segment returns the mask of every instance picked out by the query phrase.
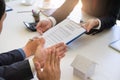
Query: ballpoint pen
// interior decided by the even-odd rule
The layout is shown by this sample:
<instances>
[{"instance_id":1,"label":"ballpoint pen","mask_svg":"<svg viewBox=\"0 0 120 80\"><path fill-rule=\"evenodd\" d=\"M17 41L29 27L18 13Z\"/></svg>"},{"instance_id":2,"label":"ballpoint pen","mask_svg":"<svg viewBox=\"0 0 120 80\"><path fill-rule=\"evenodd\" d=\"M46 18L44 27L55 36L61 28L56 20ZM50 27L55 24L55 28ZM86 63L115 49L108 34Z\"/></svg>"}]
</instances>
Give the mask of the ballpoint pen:
<instances>
[{"instance_id":1,"label":"ballpoint pen","mask_svg":"<svg viewBox=\"0 0 120 80\"><path fill-rule=\"evenodd\" d=\"M32 11L19 11L16 13L27 13Z\"/></svg>"}]
</instances>

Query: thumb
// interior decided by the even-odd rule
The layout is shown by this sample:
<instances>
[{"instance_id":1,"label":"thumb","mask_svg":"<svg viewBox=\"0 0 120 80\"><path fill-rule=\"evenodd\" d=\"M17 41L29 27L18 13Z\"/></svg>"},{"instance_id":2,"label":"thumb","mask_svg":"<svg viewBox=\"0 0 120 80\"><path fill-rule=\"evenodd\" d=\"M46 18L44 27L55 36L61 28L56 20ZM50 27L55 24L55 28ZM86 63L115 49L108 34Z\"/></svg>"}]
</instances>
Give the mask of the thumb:
<instances>
[{"instance_id":1,"label":"thumb","mask_svg":"<svg viewBox=\"0 0 120 80\"><path fill-rule=\"evenodd\" d=\"M42 74L41 70L41 66L39 62L35 62L35 66L37 74L37 76L39 80L41 79L41 74L42 76L41 72Z\"/></svg>"},{"instance_id":2,"label":"thumb","mask_svg":"<svg viewBox=\"0 0 120 80\"><path fill-rule=\"evenodd\" d=\"M39 41L40 42L39 47L39 48L43 48L45 44L45 40L42 36Z\"/></svg>"},{"instance_id":3,"label":"thumb","mask_svg":"<svg viewBox=\"0 0 120 80\"><path fill-rule=\"evenodd\" d=\"M81 25L80 23L81 27L84 27L82 28L86 29L86 23L81 23Z\"/></svg>"},{"instance_id":4,"label":"thumb","mask_svg":"<svg viewBox=\"0 0 120 80\"><path fill-rule=\"evenodd\" d=\"M40 35L44 35L43 34L42 30L38 28L39 29L35 28L38 30L36 31L40 33Z\"/></svg>"}]
</instances>

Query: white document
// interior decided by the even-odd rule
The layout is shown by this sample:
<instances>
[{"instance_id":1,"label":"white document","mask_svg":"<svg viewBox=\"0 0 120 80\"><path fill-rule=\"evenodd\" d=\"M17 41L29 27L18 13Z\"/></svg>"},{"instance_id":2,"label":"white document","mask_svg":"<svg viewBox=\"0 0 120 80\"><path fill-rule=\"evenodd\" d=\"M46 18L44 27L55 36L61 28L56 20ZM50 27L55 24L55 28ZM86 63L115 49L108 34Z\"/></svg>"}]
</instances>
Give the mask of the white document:
<instances>
[{"instance_id":1,"label":"white document","mask_svg":"<svg viewBox=\"0 0 120 80\"><path fill-rule=\"evenodd\" d=\"M115 41L109 44L110 47L120 52L120 40L116 40L118 41Z\"/></svg>"},{"instance_id":2,"label":"white document","mask_svg":"<svg viewBox=\"0 0 120 80\"><path fill-rule=\"evenodd\" d=\"M44 33L43 36L45 38L46 42L45 46L47 46L47 47L55 44L61 42L63 42L67 44L71 43L73 41L79 37L84 33L85 33L86 30L80 26L80 25L76 23L71 20L67 19L65 19L65 20L55 26Z\"/></svg>"}]
</instances>

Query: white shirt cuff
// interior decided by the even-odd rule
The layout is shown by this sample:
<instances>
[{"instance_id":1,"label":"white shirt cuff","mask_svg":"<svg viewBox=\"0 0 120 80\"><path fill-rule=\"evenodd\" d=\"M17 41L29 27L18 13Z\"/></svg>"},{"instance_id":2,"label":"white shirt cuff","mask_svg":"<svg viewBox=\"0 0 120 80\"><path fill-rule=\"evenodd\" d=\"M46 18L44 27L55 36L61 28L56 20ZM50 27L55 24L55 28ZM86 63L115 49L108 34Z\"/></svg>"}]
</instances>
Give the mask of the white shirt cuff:
<instances>
[{"instance_id":1,"label":"white shirt cuff","mask_svg":"<svg viewBox=\"0 0 120 80\"><path fill-rule=\"evenodd\" d=\"M101 25L101 23L100 19L97 19L99 23L98 27L94 28L95 29L100 29Z\"/></svg>"},{"instance_id":2,"label":"white shirt cuff","mask_svg":"<svg viewBox=\"0 0 120 80\"><path fill-rule=\"evenodd\" d=\"M28 59L30 66L31 70L34 76L35 74L35 66L33 60L33 56Z\"/></svg>"},{"instance_id":3,"label":"white shirt cuff","mask_svg":"<svg viewBox=\"0 0 120 80\"><path fill-rule=\"evenodd\" d=\"M51 17L48 17L51 21L53 24L52 26L55 26L56 25L56 21L54 17L50 16Z\"/></svg>"}]
</instances>

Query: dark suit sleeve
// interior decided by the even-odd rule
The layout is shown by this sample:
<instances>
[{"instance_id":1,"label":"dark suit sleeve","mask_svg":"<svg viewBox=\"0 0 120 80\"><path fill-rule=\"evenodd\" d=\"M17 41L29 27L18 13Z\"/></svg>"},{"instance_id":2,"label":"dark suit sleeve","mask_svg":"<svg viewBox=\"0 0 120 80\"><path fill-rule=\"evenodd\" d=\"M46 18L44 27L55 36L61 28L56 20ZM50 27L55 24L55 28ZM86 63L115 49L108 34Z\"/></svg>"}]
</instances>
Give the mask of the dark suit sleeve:
<instances>
[{"instance_id":1,"label":"dark suit sleeve","mask_svg":"<svg viewBox=\"0 0 120 80\"><path fill-rule=\"evenodd\" d=\"M120 1L116 1L116 3L114 0L114 4L112 1L109 9L109 14L105 16L99 18L101 21L101 28L100 29L101 31L106 28L111 28L115 23L116 25L116 21L118 17L120 6L119 7Z\"/></svg>"},{"instance_id":2,"label":"dark suit sleeve","mask_svg":"<svg viewBox=\"0 0 120 80\"><path fill-rule=\"evenodd\" d=\"M0 56L0 66L5 65L9 65L16 62L21 61L25 59L25 56L24 58L20 51L16 49L17 50L8 51L10 52L1 53Z\"/></svg>"},{"instance_id":3,"label":"dark suit sleeve","mask_svg":"<svg viewBox=\"0 0 120 80\"><path fill-rule=\"evenodd\" d=\"M120 20L120 9L118 15L118 20Z\"/></svg>"},{"instance_id":4,"label":"dark suit sleeve","mask_svg":"<svg viewBox=\"0 0 120 80\"><path fill-rule=\"evenodd\" d=\"M6 80L28 80L32 78L33 78L33 77L29 63L29 61L28 60L24 60L24 61L17 62L13 64L10 65L0 66L0 77L4 78Z\"/></svg>"}]
</instances>

